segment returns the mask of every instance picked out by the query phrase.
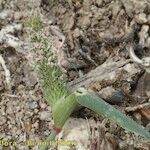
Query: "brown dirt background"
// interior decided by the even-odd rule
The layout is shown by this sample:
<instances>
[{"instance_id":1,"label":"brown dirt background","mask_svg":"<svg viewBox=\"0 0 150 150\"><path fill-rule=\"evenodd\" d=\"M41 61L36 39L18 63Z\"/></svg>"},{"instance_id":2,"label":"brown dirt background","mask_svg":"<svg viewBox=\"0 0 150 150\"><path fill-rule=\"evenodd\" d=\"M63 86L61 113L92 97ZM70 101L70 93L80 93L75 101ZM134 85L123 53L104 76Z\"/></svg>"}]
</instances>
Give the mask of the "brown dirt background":
<instances>
[{"instance_id":1,"label":"brown dirt background","mask_svg":"<svg viewBox=\"0 0 150 150\"><path fill-rule=\"evenodd\" d=\"M140 58L146 57L150 56L150 0L73 0L64 1L60 0L5 0L0 2L0 12L7 10L11 11L10 15L3 19L1 18L0 29L3 29L6 25L16 23L24 24L24 21L34 13L40 14L44 23L42 35L48 37L54 48L59 50L57 54L59 64L68 80L69 85L76 86L79 79L97 73L97 68L103 64L110 60L117 65L130 59L127 47L129 45L134 45L136 54ZM11 73L11 91L7 86L5 80L5 73L0 65L0 140L7 140L16 141L20 144L29 139L38 140L47 138L53 123L51 117L51 111L43 96L42 88L40 86L38 77L33 64L34 58L39 59L43 52L32 52L29 45L27 51L23 52L9 46L0 44L0 53L6 62L6 65ZM133 107L140 104L149 103L150 80L150 76L143 67L133 62L116 69L117 73L115 78L111 79L107 79L108 72L102 81L97 77L95 81L87 80L80 84L92 90L121 111L125 112L127 107ZM129 149L140 150L150 150L150 145L142 139L130 134L114 124L86 109L82 109L72 115L76 118L84 118L96 120L90 124L90 139L89 150L125 150ZM144 108L126 112L129 115L140 124L150 131L150 110ZM14 36L31 45L25 26L20 33L17 31ZM0 148L1 150L6 149L30 150L28 149L38 150L38 147L31 148L23 145L16 148L12 147ZM62 37L66 38L61 48L59 45L62 41ZM59 32L56 33L53 27L57 27ZM78 149L76 148L70 148L69 150ZM77 133L82 135L82 132Z\"/></svg>"}]
</instances>

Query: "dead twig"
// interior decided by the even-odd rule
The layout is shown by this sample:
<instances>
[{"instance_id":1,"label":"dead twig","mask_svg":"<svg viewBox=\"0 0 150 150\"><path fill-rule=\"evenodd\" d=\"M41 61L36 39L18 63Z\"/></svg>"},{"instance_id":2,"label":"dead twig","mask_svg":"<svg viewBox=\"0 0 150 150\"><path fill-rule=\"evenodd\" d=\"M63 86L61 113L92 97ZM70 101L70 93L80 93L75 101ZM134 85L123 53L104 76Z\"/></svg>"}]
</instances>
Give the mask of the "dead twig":
<instances>
[{"instance_id":1,"label":"dead twig","mask_svg":"<svg viewBox=\"0 0 150 150\"><path fill-rule=\"evenodd\" d=\"M134 46L133 45L129 45L128 44L127 49L129 52L129 54L132 60L138 64L142 65L149 74L150 72L150 57L145 57L141 59L139 59L136 55L134 51Z\"/></svg>"},{"instance_id":2,"label":"dead twig","mask_svg":"<svg viewBox=\"0 0 150 150\"><path fill-rule=\"evenodd\" d=\"M131 112L139 110L145 108L150 108L150 102L142 104L132 107L126 107L125 110L127 112Z\"/></svg>"},{"instance_id":3,"label":"dead twig","mask_svg":"<svg viewBox=\"0 0 150 150\"><path fill-rule=\"evenodd\" d=\"M0 35L0 44L5 44L12 47L17 48L22 46L23 44L23 42L21 41L16 37L10 34L16 33L14 32L19 31L23 30L22 29L22 25L20 24L11 24L13 25L9 25L2 29L1 28Z\"/></svg>"},{"instance_id":4,"label":"dead twig","mask_svg":"<svg viewBox=\"0 0 150 150\"><path fill-rule=\"evenodd\" d=\"M5 96L13 98L19 98L21 97L16 95L4 93L3 92L2 96Z\"/></svg>"},{"instance_id":5,"label":"dead twig","mask_svg":"<svg viewBox=\"0 0 150 150\"><path fill-rule=\"evenodd\" d=\"M88 61L95 66L99 66L98 65L91 57L90 54L86 53L81 49L83 48L79 48L79 53Z\"/></svg>"},{"instance_id":6,"label":"dead twig","mask_svg":"<svg viewBox=\"0 0 150 150\"><path fill-rule=\"evenodd\" d=\"M0 63L2 66L4 70L5 74L6 83L9 85L10 85L10 79L11 81L10 72L7 68L5 64L5 62L2 56L0 54Z\"/></svg>"}]
</instances>

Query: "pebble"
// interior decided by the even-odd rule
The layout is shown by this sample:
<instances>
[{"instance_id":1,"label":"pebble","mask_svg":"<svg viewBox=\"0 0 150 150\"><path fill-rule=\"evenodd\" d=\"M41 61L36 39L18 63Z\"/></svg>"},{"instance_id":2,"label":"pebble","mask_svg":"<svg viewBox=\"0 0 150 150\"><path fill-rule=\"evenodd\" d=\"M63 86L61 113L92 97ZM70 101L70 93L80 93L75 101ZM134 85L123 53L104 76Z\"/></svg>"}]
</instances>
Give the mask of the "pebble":
<instances>
[{"instance_id":1,"label":"pebble","mask_svg":"<svg viewBox=\"0 0 150 150\"><path fill-rule=\"evenodd\" d=\"M38 109L34 109L34 113L36 114L40 111Z\"/></svg>"},{"instance_id":2,"label":"pebble","mask_svg":"<svg viewBox=\"0 0 150 150\"><path fill-rule=\"evenodd\" d=\"M7 108L6 113L9 114L13 114L14 113L13 108L13 107L8 105Z\"/></svg>"},{"instance_id":3,"label":"pebble","mask_svg":"<svg viewBox=\"0 0 150 150\"><path fill-rule=\"evenodd\" d=\"M7 19L12 17L14 12L11 10L3 10L0 14L0 19L4 19L3 20L7 18Z\"/></svg>"},{"instance_id":4,"label":"pebble","mask_svg":"<svg viewBox=\"0 0 150 150\"><path fill-rule=\"evenodd\" d=\"M15 20L19 20L24 16L22 12L15 12L14 14L14 18Z\"/></svg>"},{"instance_id":5,"label":"pebble","mask_svg":"<svg viewBox=\"0 0 150 150\"><path fill-rule=\"evenodd\" d=\"M6 123L7 121L6 117L2 116L0 118L0 125L2 125Z\"/></svg>"},{"instance_id":6,"label":"pebble","mask_svg":"<svg viewBox=\"0 0 150 150\"><path fill-rule=\"evenodd\" d=\"M34 127L36 129L40 128L39 127L39 122L37 121L31 126Z\"/></svg>"},{"instance_id":7,"label":"pebble","mask_svg":"<svg viewBox=\"0 0 150 150\"><path fill-rule=\"evenodd\" d=\"M75 29L73 35L74 33L74 37L78 38L80 36L80 32L79 28L77 28Z\"/></svg>"},{"instance_id":8,"label":"pebble","mask_svg":"<svg viewBox=\"0 0 150 150\"><path fill-rule=\"evenodd\" d=\"M37 80L36 75L32 72L33 73L28 73L28 74L25 79L26 83L27 86L30 87L34 86L37 82Z\"/></svg>"},{"instance_id":9,"label":"pebble","mask_svg":"<svg viewBox=\"0 0 150 150\"><path fill-rule=\"evenodd\" d=\"M17 129L16 134L19 135L20 135L22 131L19 129Z\"/></svg>"},{"instance_id":10,"label":"pebble","mask_svg":"<svg viewBox=\"0 0 150 150\"><path fill-rule=\"evenodd\" d=\"M140 14L135 16L135 19L137 23L142 24L147 23L146 14L144 13L140 13Z\"/></svg>"},{"instance_id":11,"label":"pebble","mask_svg":"<svg viewBox=\"0 0 150 150\"><path fill-rule=\"evenodd\" d=\"M105 87L107 88L103 88L99 93L100 96L104 99L111 104L115 104L120 105L118 104L123 104L123 103L126 99L126 97L123 91L121 90L115 90L114 88L110 87Z\"/></svg>"},{"instance_id":12,"label":"pebble","mask_svg":"<svg viewBox=\"0 0 150 150\"><path fill-rule=\"evenodd\" d=\"M47 111L41 111L43 112L39 112L39 116L40 120L46 120L46 121L50 119L50 113Z\"/></svg>"},{"instance_id":13,"label":"pebble","mask_svg":"<svg viewBox=\"0 0 150 150\"><path fill-rule=\"evenodd\" d=\"M96 0L96 4L100 7L101 6L103 1L101 0Z\"/></svg>"},{"instance_id":14,"label":"pebble","mask_svg":"<svg viewBox=\"0 0 150 150\"><path fill-rule=\"evenodd\" d=\"M41 103L39 104L42 109L44 109L48 106L44 103Z\"/></svg>"},{"instance_id":15,"label":"pebble","mask_svg":"<svg viewBox=\"0 0 150 150\"><path fill-rule=\"evenodd\" d=\"M30 109L34 109L38 107L37 101L29 100L28 105L28 106Z\"/></svg>"}]
</instances>

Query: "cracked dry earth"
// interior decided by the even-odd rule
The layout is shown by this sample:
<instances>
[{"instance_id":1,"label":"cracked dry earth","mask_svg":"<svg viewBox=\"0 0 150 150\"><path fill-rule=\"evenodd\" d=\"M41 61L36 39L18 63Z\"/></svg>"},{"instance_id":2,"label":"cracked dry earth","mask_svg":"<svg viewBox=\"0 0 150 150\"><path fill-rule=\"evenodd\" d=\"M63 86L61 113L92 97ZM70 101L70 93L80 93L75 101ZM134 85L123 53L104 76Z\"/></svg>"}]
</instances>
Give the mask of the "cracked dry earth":
<instances>
[{"instance_id":1,"label":"cracked dry earth","mask_svg":"<svg viewBox=\"0 0 150 150\"><path fill-rule=\"evenodd\" d=\"M24 144L28 140L44 140L48 135L52 127L53 121L51 117L51 109L44 98L42 90L40 86L36 68L35 60L40 60L43 56L41 45L38 43L33 44L27 28L24 26L25 20L34 15L39 15L43 23L42 31L39 34L49 39L52 49L58 58L58 63L68 80L69 86L73 89L83 86L93 91L98 95L102 97L108 102L112 104L121 111L125 112L148 130L150 130L150 113L149 109L133 107L142 104L149 104L149 92L150 88L149 83L150 79L149 75L142 66L136 64L129 60L130 56L127 50L128 45L134 45L136 54L140 58L150 55L150 0L127 0L69 0L65 1L57 0L0 0L0 54L4 60L7 68L10 72L10 83L6 82L5 69L0 64L0 140L7 140L17 142L18 146L4 147L0 146L0 150L30 150L28 149L38 150L39 146L30 147ZM78 144L74 148L66 147L57 147L49 149L70 150L125 150L129 149L142 150L150 150L150 145L142 139L131 134L125 131L116 125L86 109L82 109L72 115L76 118L69 119L61 134L57 138L65 140L76 140ZM32 49L38 49L34 52Z\"/></svg>"}]
</instances>

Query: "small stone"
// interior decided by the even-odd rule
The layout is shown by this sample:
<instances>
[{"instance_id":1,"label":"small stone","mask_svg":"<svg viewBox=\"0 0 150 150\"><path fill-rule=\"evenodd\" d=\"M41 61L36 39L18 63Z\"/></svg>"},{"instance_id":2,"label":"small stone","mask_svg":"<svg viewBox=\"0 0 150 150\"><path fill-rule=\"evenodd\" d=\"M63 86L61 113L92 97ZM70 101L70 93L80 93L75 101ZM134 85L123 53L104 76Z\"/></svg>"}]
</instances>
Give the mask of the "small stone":
<instances>
[{"instance_id":1,"label":"small stone","mask_svg":"<svg viewBox=\"0 0 150 150\"><path fill-rule=\"evenodd\" d=\"M5 10L1 12L0 15L0 19L6 20L4 19L8 18L6 19L11 18L12 18L14 12L11 10Z\"/></svg>"},{"instance_id":2,"label":"small stone","mask_svg":"<svg viewBox=\"0 0 150 150\"><path fill-rule=\"evenodd\" d=\"M44 109L48 106L44 103L41 103L39 104L42 109Z\"/></svg>"},{"instance_id":3,"label":"small stone","mask_svg":"<svg viewBox=\"0 0 150 150\"><path fill-rule=\"evenodd\" d=\"M34 109L34 113L36 114L40 111L38 109Z\"/></svg>"},{"instance_id":4,"label":"small stone","mask_svg":"<svg viewBox=\"0 0 150 150\"><path fill-rule=\"evenodd\" d=\"M101 0L96 0L96 4L100 7L101 6L103 1Z\"/></svg>"},{"instance_id":5,"label":"small stone","mask_svg":"<svg viewBox=\"0 0 150 150\"><path fill-rule=\"evenodd\" d=\"M18 90L20 90L20 91L24 89L25 87L25 86L21 84L18 86Z\"/></svg>"},{"instance_id":6,"label":"small stone","mask_svg":"<svg viewBox=\"0 0 150 150\"><path fill-rule=\"evenodd\" d=\"M20 132L16 126L12 126L11 133L13 137L18 137L18 136L21 132L21 130ZM17 133L18 131L18 135Z\"/></svg>"},{"instance_id":7,"label":"small stone","mask_svg":"<svg viewBox=\"0 0 150 150\"><path fill-rule=\"evenodd\" d=\"M30 100L29 99L28 106L30 109L34 109L38 107L38 105L36 101Z\"/></svg>"},{"instance_id":8,"label":"small stone","mask_svg":"<svg viewBox=\"0 0 150 150\"><path fill-rule=\"evenodd\" d=\"M28 75L26 77L25 81L27 86L30 87L34 86L37 82L37 79L35 73L32 72L28 73Z\"/></svg>"},{"instance_id":9,"label":"small stone","mask_svg":"<svg viewBox=\"0 0 150 150\"><path fill-rule=\"evenodd\" d=\"M26 117L30 117L29 118L33 116L34 114L32 110L30 110L26 113Z\"/></svg>"},{"instance_id":10,"label":"small stone","mask_svg":"<svg viewBox=\"0 0 150 150\"><path fill-rule=\"evenodd\" d=\"M26 133L22 134L20 134L18 138L17 142L22 142L26 141ZM20 148L20 147L19 146L19 148Z\"/></svg>"},{"instance_id":11,"label":"small stone","mask_svg":"<svg viewBox=\"0 0 150 150\"><path fill-rule=\"evenodd\" d=\"M20 12L15 12L14 15L14 19L16 20L20 20L23 16L24 15Z\"/></svg>"},{"instance_id":12,"label":"small stone","mask_svg":"<svg viewBox=\"0 0 150 150\"><path fill-rule=\"evenodd\" d=\"M105 87L107 88L103 88L99 93L99 95L109 103L112 104L117 104L118 105L123 103L126 99L125 93L121 90L115 90L114 88L110 87Z\"/></svg>"},{"instance_id":13,"label":"small stone","mask_svg":"<svg viewBox=\"0 0 150 150\"><path fill-rule=\"evenodd\" d=\"M31 126L34 127L36 129L40 128L39 127L39 122L37 121Z\"/></svg>"},{"instance_id":14,"label":"small stone","mask_svg":"<svg viewBox=\"0 0 150 150\"><path fill-rule=\"evenodd\" d=\"M11 125L9 120L8 123L8 129L10 129L14 126L12 124Z\"/></svg>"},{"instance_id":15,"label":"small stone","mask_svg":"<svg viewBox=\"0 0 150 150\"><path fill-rule=\"evenodd\" d=\"M32 123L31 120L27 120L29 121L24 122L24 130L27 132L31 131L32 127Z\"/></svg>"},{"instance_id":16,"label":"small stone","mask_svg":"<svg viewBox=\"0 0 150 150\"><path fill-rule=\"evenodd\" d=\"M13 108L12 106L8 106L6 112L8 114L13 114L14 113Z\"/></svg>"},{"instance_id":17,"label":"small stone","mask_svg":"<svg viewBox=\"0 0 150 150\"><path fill-rule=\"evenodd\" d=\"M6 123L7 121L6 117L2 116L0 118L0 125L2 125Z\"/></svg>"},{"instance_id":18,"label":"small stone","mask_svg":"<svg viewBox=\"0 0 150 150\"><path fill-rule=\"evenodd\" d=\"M23 72L25 76L24 81L28 87L30 87L34 86L37 82L37 78L35 73L32 68L29 64L25 64L23 67Z\"/></svg>"},{"instance_id":19,"label":"small stone","mask_svg":"<svg viewBox=\"0 0 150 150\"><path fill-rule=\"evenodd\" d=\"M74 31L74 37L77 38L80 36L80 32L79 28L76 28Z\"/></svg>"},{"instance_id":20,"label":"small stone","mask_svg":"<svg viewBox=\"0 0 150 150\"><path fill-rule=\"evenodd\" d=\"M146 15L145 13L140 13L140 14L135 16L135 19L137 23L142 24L146 23L147 22Z\"/></svg>"},{"instance_id":21,"label":"small stone","mask_svg":"<svg viewBox=\"0 0 150 150\"><path fill-rule=\"evenodd\" d=\"M16 134L19 135L21 134L21 130L19 129L17 129Z\"/></svg>"},{"instance_id":22,"label":"small stone","mask_svg":"<svg viewBox=\"0 0 150 150\"><path fill-rule=\"evenodd\" d=\"M38 112L41 114L39 114L40 120L46 120L46 121L50 119L50 113L47 111Z\"/></svg>"}]
</instances>

